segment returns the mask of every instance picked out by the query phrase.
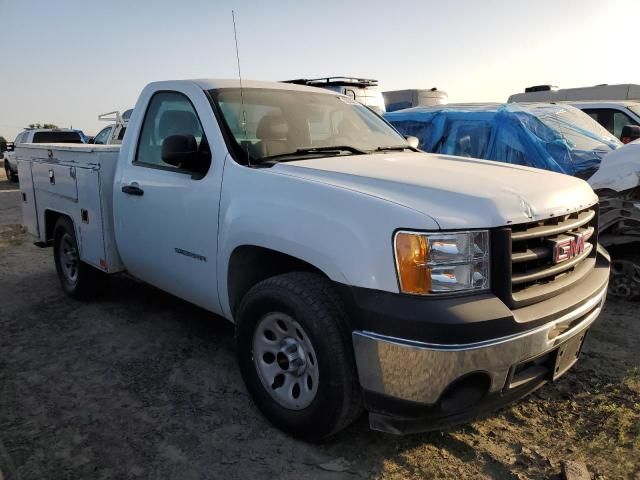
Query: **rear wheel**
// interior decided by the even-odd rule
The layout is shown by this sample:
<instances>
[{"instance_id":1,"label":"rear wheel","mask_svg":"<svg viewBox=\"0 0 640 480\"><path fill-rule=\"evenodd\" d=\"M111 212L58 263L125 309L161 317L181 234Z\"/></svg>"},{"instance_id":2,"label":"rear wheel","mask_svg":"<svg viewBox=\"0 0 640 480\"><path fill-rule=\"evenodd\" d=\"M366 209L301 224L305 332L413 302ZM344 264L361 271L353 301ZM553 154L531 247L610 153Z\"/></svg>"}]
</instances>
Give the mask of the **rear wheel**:
<instances>
[{"instance_id":1,"label":"rear wheel","mask_svg":"<svg viewBox=\"0 0 640 480\"><path fill-rule=\"evenodd\" d=\"M72 222L66 217L61 217L56 223L54 230L54 258L58 276L63 289L69 296L78 299L86 299L95 296L102 288L106 281L106 274L85 263L80 260L78 244Z\"/></svg>"},{"instance_id":2,"label":"rear wheel","mask_svg":"<svg viewBox=\"0 0 640 480\"><path fill-rule=\"evenodd\" d=\"M16 182L17 180L17 175L12 172L9 166L7 161L5 159L4 166L5 172L7 179L10 183Z\"/></svg>"},{"instance_id":3,"label":"rear wheel","mask_svg":"<svg viewBox=\"0 0 640 480\"><path fill-rule=\"evenodd\" d=\"M311 441L318 441L341 430L354 420L361 411L360 388L357 377L349 329L340 302L329 281L316 273L296 272L278 276L262 281L251 289L243 299L237 313L237 354L244 381L256 405L273 424L297 437Z\"/></svg>"}]
</instances>

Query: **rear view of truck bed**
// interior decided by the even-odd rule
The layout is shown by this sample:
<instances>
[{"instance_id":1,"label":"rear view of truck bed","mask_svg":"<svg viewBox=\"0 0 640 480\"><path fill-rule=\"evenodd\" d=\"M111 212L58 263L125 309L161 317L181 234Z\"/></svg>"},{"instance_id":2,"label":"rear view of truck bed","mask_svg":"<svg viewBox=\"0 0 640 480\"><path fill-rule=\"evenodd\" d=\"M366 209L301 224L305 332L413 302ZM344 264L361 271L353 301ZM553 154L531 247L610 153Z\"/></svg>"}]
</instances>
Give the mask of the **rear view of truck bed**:
<instances>
[{"instance_id":1,"label":"rear view of truck bed","mask_svg":"<svg viewBox=\"0 0 640 480\"><path fill-rule=\"evenodd\" d=\"M89 264L105 272L113 273L123 269L113 235L112 214L113 180L120 146L52 144L25 144L16 149L22 199L22 207L25 226L37 245L47 245L52 240L53 226L60 215L67 215L73 220L82 258Z\"/></svg>"}]
</instances>

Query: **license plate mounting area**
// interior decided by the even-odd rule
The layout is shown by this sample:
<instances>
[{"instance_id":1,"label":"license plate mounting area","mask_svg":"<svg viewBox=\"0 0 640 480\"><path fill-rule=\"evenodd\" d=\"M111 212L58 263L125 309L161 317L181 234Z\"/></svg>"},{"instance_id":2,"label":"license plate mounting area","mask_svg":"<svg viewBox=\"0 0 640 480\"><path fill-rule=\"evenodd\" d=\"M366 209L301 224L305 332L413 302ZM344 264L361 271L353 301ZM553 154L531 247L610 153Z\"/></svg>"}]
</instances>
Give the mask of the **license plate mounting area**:
<instances>
[{"instance_id":1,"label":"license plate mounting area","mask_svg":"<svg viewBox=\"0 0 640 480\"><path fill-rule=\"evenodd\" d=\"M567 370L573 366L577 360L583 347L587 331L580 333L558 347L555 352L555 364L552 377L554 381L564 374Z\"/></svg>"}]
</instances>

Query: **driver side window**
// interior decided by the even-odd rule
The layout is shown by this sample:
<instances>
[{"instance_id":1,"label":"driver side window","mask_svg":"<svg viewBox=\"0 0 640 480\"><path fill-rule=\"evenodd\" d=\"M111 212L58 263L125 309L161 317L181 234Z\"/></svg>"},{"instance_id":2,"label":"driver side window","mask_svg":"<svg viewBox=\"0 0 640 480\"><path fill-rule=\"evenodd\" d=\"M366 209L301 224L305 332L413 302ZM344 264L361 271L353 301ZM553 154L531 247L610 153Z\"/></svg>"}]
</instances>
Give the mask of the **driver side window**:
<instances>
[{"instance_id":1,"label":"driver side window","mask_svg":"<svg viewBox=\"0 0 640 480\"><path fill-rule=\"evenodd\" d=\"M211 160L211 153L199 119L193 106L187 97L177 92L158 92L152 98L148 106L143 123L138 143L138 147L134 163L139 165L191 173L206 174L209 168ZM178 144L183 155L177 154L174 149L171 156L167 155L168 144L172 144L175 150L176 139L181 140ZM163 143L169 138L167 144Z\"/></svg>"}]
</instances>

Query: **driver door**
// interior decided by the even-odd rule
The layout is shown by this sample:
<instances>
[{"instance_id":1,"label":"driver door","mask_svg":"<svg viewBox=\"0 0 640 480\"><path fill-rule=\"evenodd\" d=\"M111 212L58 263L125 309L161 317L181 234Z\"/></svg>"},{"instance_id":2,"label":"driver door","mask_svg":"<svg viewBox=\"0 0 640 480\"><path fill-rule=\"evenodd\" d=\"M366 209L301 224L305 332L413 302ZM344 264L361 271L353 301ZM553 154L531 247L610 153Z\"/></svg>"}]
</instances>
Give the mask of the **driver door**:
<instances>
[{"instance_id":1,"label":"driver door","mask_svg":"<svg viewBox=\"0 0 640 480\"><path fill-rule=\"evenodd\" d=\"M142 123L134 157L123 165L119 182L115 183L114 202L118 249L128 271L133 275L172 294L213 311L219 311L216 276L217 228L220 184L216 182L212 172L215 168L209 152L209 164L197 166L192 170L165 163L162 158L162 145L167 137L175 135L193 135L204 162L209 151L206 132L203 129L198 112L187 96L179 92L161 91L151 97ZM212 114L204 111L200 115Z\"/></svg>"}]
</instances>

